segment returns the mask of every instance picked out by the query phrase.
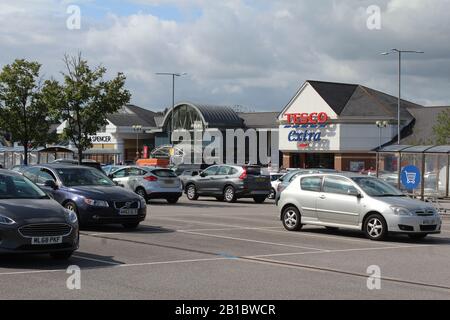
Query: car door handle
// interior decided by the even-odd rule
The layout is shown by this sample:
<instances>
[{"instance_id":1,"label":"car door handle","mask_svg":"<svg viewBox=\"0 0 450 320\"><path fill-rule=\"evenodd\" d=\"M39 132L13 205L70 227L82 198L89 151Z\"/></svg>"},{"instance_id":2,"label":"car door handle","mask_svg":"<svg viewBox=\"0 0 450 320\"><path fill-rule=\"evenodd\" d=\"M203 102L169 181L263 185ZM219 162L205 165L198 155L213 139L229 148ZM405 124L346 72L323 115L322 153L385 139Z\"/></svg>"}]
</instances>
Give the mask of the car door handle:
<instances>
[{"instance_id":1,"label":"car door handle","mask_svg":"<svg viewBox=\"0 0 450 320\"><path fill-rule=\"evenodd\" d=\"M322 199L326 199L326 196L324 195L322 195L318 198Z\"/></svg>"}]
</instances>

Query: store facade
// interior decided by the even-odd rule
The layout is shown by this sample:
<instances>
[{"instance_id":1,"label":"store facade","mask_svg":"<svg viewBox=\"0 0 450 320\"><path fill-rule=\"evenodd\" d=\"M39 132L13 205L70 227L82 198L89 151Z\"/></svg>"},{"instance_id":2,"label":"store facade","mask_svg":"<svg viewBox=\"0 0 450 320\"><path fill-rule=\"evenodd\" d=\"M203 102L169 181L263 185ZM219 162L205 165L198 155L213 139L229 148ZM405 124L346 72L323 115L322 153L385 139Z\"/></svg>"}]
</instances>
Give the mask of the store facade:
<instances>
[{"instance_id":1,"label":"store facade","mask_svg":"<svg viewBox=\"0 0 450 320\"><path fill-rule=\"evenodd\" d=\"M279 130L279 146L283 159L282 164L284 168L324 168L356 172L376 168L376 155L374 151L381 146L389 144L396 140L397 132L397 102L396 98L375 90L360 85L336 83L317 81L306 81L300 88L278 116ZM402 134L408 134L414 124L415 119L407 109L412 108L424 108L407 101L402 101L401 116L401 124ZM384 128L377 126L377 122L385 124Z\"/></svg>"}]
</instances>

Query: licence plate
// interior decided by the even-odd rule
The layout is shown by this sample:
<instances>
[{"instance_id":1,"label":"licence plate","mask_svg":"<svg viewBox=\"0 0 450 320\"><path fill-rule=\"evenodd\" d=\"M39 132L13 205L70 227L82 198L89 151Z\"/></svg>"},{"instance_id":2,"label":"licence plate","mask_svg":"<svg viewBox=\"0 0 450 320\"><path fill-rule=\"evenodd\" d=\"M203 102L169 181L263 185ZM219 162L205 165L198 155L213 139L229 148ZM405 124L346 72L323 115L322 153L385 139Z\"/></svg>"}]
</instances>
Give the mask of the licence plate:
<instances>
[{"instance_id":1,"label":"licence plate","mask_svg":"<svg viewBox=\"0 0 450 320\"><path fill-rule=\"evenodd\" d=\"M57 244L61 244L63 240L63 237L61 236L57 236L53 237L33 237L32 240L32 245L46 245Z\"/></svg>"},{"instance_id":2,"label":"licence plate","mask_svg":"<svg viewBox=\"0 0 450 320\"><path fill-rule=\"evenodd\" d=\"M171 185L175 183L175 180L165 180L165 182L164 180L165 184L170 184Z\"/></svg>"},{"instance_id":3,"label":"licence plate","mask_svg":"<svg viewBox=\"0 0 450 320\"><path fill-rule=\"evenodd\" d=\"M256 182L264 182L267 180L264 178L256 178Z\"/></svg>"},{"instance_id":4,"label":"licence plate","mask_svg":"<svg viewBox=\"0 0 450 320\"><path fill-rule=\"evenodd\" d=\"M120 215L138 215L138 209L121 209L119 212Z\"/></svg>"},{"instance_id":5,"label":"licence plate","mask_svg":"<svg viewBox=\"0 0 450 320\"><path fill-rule=\"evenodd\" d=\"M435 221L434 220L426 219L428 220L423 220L423 225L434 225L435 223Z\"/></svg>"}]
</instances>

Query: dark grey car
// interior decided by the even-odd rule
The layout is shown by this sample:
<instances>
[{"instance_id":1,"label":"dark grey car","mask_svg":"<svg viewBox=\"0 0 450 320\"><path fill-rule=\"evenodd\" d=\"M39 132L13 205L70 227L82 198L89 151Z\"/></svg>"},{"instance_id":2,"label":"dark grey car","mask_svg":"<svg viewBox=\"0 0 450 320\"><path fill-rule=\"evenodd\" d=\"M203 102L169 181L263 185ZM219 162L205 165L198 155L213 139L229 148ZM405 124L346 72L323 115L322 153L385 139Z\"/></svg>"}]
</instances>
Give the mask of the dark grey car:
<instances>
[{"instance_id":1,"label":"dark grey car","mask_svg":"<svg viewBox=\"0 0 450 320\"><path fill-rule=\"evenodd\" d=\"M48 253L55 259L68 259L79 246L79 233L77 215L65 209L58 203L47 195L29 180L21 175L12 171L0 170L0 253Z\"/></svg>"},{"instance_id":2,"label":"dark grey car","mask_svg":"<svg viewBox=\"0 0 450 320\"><path fill-rule=\"evenodd\" d=\"M256 203L263 203L271 191L271 184L270 177L262 174L261 167L257 166L214 165L196 175L189 178L184 182L184 188L189 200L196 200L201 196L212 196L221 201L234 202L239 198L253 198Z\"/></svg>"}]
</instances>

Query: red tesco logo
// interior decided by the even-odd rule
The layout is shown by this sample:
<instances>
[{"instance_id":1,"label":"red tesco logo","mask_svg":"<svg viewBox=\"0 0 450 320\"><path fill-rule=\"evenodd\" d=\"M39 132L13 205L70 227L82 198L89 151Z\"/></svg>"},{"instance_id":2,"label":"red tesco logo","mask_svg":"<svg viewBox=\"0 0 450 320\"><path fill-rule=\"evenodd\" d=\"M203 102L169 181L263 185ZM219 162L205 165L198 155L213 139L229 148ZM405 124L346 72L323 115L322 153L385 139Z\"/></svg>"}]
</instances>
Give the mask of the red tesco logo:
<instances>
[{"instance_id":1,"label":"red tesco logo","mask_svg":"<svg viewBox=\"0 0 450 320\"><path fill-rule=\"evenodd\" d=\"M326 123L329 119L327 113L323 112L319 113L289 113L285 114L287 118L287 122L291 124L322 124Z\"/></svg>"}]
</instances>

